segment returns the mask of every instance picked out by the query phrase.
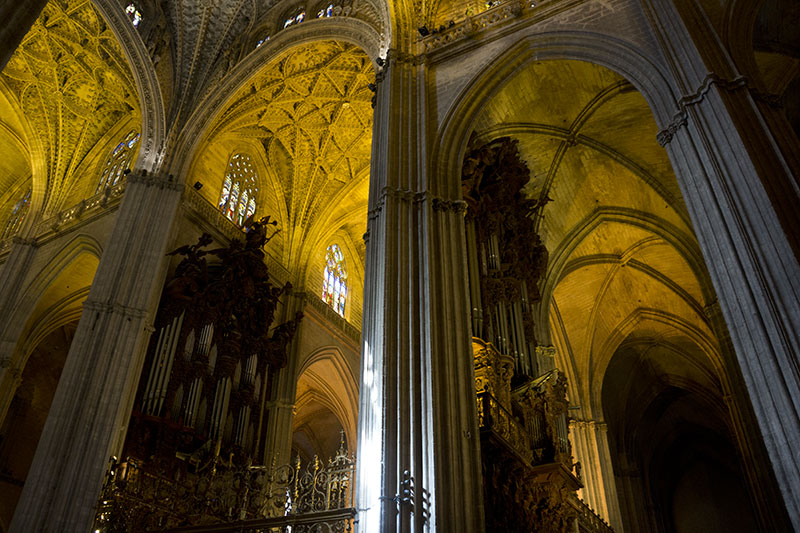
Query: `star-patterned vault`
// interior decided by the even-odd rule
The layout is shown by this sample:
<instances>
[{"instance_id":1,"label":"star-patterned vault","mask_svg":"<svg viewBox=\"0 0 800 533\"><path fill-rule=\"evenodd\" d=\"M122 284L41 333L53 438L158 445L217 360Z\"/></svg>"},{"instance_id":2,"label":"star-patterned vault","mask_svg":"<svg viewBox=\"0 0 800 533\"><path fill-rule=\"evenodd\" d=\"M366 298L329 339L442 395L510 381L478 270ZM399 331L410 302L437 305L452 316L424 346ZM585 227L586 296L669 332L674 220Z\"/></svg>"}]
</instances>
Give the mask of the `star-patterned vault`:
<instances>
[{"instance_id":1,"label":"star-patterned vault","mask_svg":"<svg viewBox=\"0 0 800 533\"><path fill-rule=\"evenodd\" d=\"M133 79L122 50L114 34L89 1L52 0L48 4L0 76L0 84L7 98L26 120L34 191L39 190L45 195L42 201L45 215L63 208L70 191L77 181L74 177L85 162L90 152L108 132L123 123L138 124L140 115L138 99Z\"/></svg>"},{"instance_id":2,"label":"star-patterned vault","mask_svg":"<svg viewBox=\"0 0 800 533\"><path fill-rule=\"evenodd\" d=\"M368 86L375 78L372 63L363 51L354 45L335 41L321 41L298 46L267 66L231 98L230 103L214 122L207 135L207 142L193 167L195 175L203 175L211 186L203 190L210 201L216 201L221 185L224 161L234 150L246 148L259 153L264 163L263 198L259 198L259 213L278 216L284 235L283 261L289 269L298 264L309 251L307 246L347 224L347 218L359 217L362 234L366 218L366 194L358 193L357 188L366 191L370 159L372 123L371 91ZM353 209L350 200L355 195L364 199L357 204L364 209ZM347 213L339 212L349 205Z\"/></svg>"}]
</instances>

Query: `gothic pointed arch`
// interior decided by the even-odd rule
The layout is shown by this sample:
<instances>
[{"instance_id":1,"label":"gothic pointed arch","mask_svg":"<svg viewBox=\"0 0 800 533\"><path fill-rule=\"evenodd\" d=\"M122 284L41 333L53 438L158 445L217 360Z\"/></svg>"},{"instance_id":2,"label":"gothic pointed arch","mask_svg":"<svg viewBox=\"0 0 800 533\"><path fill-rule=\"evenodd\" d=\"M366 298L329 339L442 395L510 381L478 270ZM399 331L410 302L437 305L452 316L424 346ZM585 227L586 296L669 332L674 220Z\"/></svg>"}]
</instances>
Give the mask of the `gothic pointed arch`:
<instances>
[{"instance_id":1,"label":"gothic pointed arch","mask_svg":"<svg viewBox=\"0 0 800 533\"><path fill-rule=\"evenodd\" d=\"M358 243L364 232L372 135L372 92L369 87L375 76L372 60L362 49L345 40L316 40L290 47L277 54L273 48L279 44L276 37L252 54L272 53L275 57L233 93L227 95L225 106L219 103L216 116L209 115L207 128L194 143L197 151L189 163L188 179L202 181L201 195L219 207L228 190L217 170L222 167L222 159L239 146L247 146L254 161L264 161L264 178L258 212L273 215L281 224L282 232L268 251L290 271L296 273L298 282L302 285L324 239L340 231L349 242ZM362 262L363 246L357 243L353 257ZM320 21L300 23L293 31L298 32Z\"/></svg>"},{"instance_id":2,"label":"gothic pointed arch","mask_svg":"<svg viewBox=\"0 0 800 533\"><path fill-rule=\"evenodd\" d=\"M94 4L120 43L133 77L138 98L138 106L141 110L141 149L133 166L152 172L156 170L160 164L167 133L165 104L154 61L136 28L131 24L131 20L124 7L112 0L92 0Z\"/></svg>"}]
</instances>

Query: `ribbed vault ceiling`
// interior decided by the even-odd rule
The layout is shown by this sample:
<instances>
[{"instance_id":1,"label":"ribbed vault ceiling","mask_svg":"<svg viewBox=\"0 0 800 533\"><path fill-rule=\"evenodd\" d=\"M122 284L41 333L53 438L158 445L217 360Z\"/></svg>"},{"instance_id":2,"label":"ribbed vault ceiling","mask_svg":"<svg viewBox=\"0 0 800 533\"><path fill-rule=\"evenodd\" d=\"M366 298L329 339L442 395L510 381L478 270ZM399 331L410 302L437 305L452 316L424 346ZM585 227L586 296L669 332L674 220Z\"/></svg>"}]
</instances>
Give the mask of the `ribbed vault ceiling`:
<instances>
[{"instance_id":1,"label":"ribbed vault ceiling","mask_svg":"<svg viewBox=\"0 0 800 533\"><path fill-rule=\"evenodd\" d=\"M45 214L63 208L64 201L74 183L73 176L89 153L110 129L121 122L137 122L139 118L138 99L132 76L121 48L113 33L89 1L62 1L52 0L46 7L0 76L0 83L10 106L2 106L4 128L0 133L8 142L2 144L3 159L11 172L3 180L20 180L28 167L32 170L35 189L43 193ZM28 152L27 157L20 157L25 146Z\"/></svg>"},{"instance_id":2,"label":"ribbed vault ceiling","mask_svg":"<svg viewBox=\"0 0 800 533\"><path fill-rule=\"evenodd\" d=\"M215 202L220 192L227 158L238 149L257 154L262 164L260 213L276 216L282 229L280 254L285 265L294 271L303 271L311 255L318 256L333 233L345 231L359 256L363 255L362 236L366 228L366 210L372 126L372 93L367 85L375 80L371 60L359 48L343 42L321 41L296 47L265 67L235 95L211 127L193 169L193 176L201 177L206 186L202 191L210 201Z\"/></svg>"},{"instance_id":3,"label":"ribbed vault ceiling","mask_svg":"<svg viewBox=\"0 0 800 533\"><path fill-rule=\"evenodd\" d=\"M538 227L551 256L544 294L548 298L551 330L562 364L571 367L573 404L584 406L583 416L603 416L591 410L599 400L603 374L613 354L629 337L654 345L677 346L706 369L711 365L698 346L715 342L703 310L706 302L696 242L666 153L656 142L657 129L645 99L625 80L610 70L592 64L574 61L538 62L519 74L488 102L476 123L473 145L506 135L519 140L520 151L532 173L526 189L528 196L551 200L543 210ZM667 342L677 336L690 342Z\"/></svg>"}]
</instances>

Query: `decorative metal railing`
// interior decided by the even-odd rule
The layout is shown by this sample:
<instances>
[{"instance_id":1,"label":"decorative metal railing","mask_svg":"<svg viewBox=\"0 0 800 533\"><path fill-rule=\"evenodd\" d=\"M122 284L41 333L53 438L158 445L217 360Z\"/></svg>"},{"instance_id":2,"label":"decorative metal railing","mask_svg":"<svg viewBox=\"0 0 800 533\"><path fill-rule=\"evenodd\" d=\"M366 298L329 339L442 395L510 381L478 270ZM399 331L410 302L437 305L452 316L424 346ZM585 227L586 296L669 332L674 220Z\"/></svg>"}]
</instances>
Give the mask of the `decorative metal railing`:
<instances>
[{"instance_id":1,"label":"decorative metal railing","mask_svg":"<svg viewBox=\"0 0 800 533\"><path fill-rule=\"evenodd\" d=\"M478 428L490 432L529 464L533 461L534 457L533 451L529 437L523 425L488 392L484 392L477 395Z\"/></svg>"},{"instance_id":2,"label":"decorative metal railing","mask_svg":"<svg viewBox=\"0 0 800 533\"><path fill-rule=\"evenodd\" d=\"M215 456L209 462L195 462L197 472L184 472L173 469L168 474L162 465L154 465L132 459L112 465L99 500L93 531L104 533L176 530L181 531L281 531L327 533L352 531L355 514L353 489L355 469L355 459L348 454L343 442L336 455L325 464L316 457L304 467L298 458L294 463L281 466L242 466L237 468Z\"/></svg>"},{"instance_id":3,"label":"decorative metal railing","mask_svg":"<svg viewBox=\"0 0 800 533\"><path fill-rule=\"evenodd\" d=\"M577 516L577 529L578 533L613 533L613 530L609 524L589 507L587 503L580 499L574 494L568 501L576 512Z\"/></svg>"},{"instance_id":4,"label":"decorative metal railing","mask_svg":"<svg viewBox=\"0 0 800 533\"><path fill-rule=\"evenodd\" d=\"M504 20L519 17L525 9L532 7L530 0L503 0L487 10L454 23L433 32L422 40L426 52L430 52L436 49L473 35Z\"/></svg>"},{"instance_id":5,"label":"decorative metal railing","mask_svg":"<svg viewBox=\"0 0 800 533\"><path fill-rule=\"evenodd\" d=\"M52 236L103 215L119 205L126 187L126 180L121 180L118 184L104 189L91 197L85 199L73 206L37 222L31 236L40 243ZM8 253L13 245L14 236L12 235L0 241L0 257Z\"/></svg>"}]
</instances>

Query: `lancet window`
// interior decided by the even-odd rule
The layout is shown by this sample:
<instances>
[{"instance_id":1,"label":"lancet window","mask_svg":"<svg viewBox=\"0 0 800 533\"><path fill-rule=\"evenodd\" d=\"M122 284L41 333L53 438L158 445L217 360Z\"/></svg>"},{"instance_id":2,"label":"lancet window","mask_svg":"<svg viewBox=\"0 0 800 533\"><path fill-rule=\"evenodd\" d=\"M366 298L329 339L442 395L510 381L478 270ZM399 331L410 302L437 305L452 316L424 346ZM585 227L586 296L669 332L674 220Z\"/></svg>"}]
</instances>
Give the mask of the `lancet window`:
<instances>
[{"instance_id":1,"label":"lancet window","mask_svg":"<svg viewBox=\"0 0 800 533\"><path fill-rule=\"evenodd\" d=\"M344 317L348 289L347 284L347 275L344 258L340 248L336 243L327 248L323 282L322 299L327 303L340 315Z\"/></svg>"},{"instance_id":2,"label":"lancet window","mask_svg":"<svg viewBox=\"0 0 800 533\"><path fill-rule=\"evenodd\" d=\"M4 238L11 236L17 232L21 225L27 213L31 194L31 189L28 189L25 193L15 204L5 226L2 236Z\"/></svg>"},{"instance_id":3,"label":"lancet window","mask_svg":"<svg viewBox=\"0 0 800 533\"><path fill-rule=\"evenodd\" d=\"M139 11L134 3L130 2L127 6L125 10L134 27L138 27L141 22L143 18L140 11Z\"/></svg>"},{"instance_id":4,"label":"lancet window","mask_svg":"<svg viewBox=\"0 0 800 533\"><path fill-rule=\"evenodd\" d=\"M257 207L256 203L257 185L257 176L254 165L250 157L244 154L239 153L232 156L228 166L219 201L218 206L225 216L240 226L243 226L245 221L255 213Z\"/></svg>"},{"instance_id":5,"label":"lancet window","mask_svg":"<svg viewBox=\"0 0 800 533\"><path fill-rule=\"evenodd\" d=\"M136 152L135 148L139 142L140 134L135 131L131 131L114 149L108 158L104 167L102 175L97 187L96 194L102 191L104 188L113 186L119 183L126 170L130 168L134 156Z\"/></svg>"},{"instance_id":6,"label":"lancet window","mask_svg":"<svg viewBox=\"0 0 800 533\"><path fill-rule=\"evenodd\" d=\"M328 7L320 10L317 15L317 18L324 18L331 17L333 14L333 4L330 4Z\"/></svg>"}]
</instances>

